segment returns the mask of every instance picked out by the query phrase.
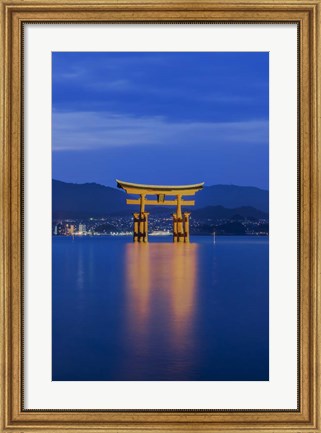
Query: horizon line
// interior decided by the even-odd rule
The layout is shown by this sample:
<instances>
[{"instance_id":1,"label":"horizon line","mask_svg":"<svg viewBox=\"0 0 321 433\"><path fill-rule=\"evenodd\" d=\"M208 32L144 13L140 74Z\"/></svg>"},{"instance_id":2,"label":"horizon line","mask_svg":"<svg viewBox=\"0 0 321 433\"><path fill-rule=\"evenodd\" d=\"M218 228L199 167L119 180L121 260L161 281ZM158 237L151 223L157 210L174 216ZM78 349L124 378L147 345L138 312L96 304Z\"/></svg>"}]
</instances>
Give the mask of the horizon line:
<instances>
[{"instance_id":1,"label":"horizon line","mask_svg":"<svg viewBox=\"0 0 321 433\"><path fill-rule=\"evenodd\" d=\"M52 178L52 181L57 181L63 183L75 185L80 185L93 184L105 187L112 188L117 190L117 183L115 178L115 186L108 185L96 182L95 181L81 182L68 181L57 179ZM269 188L263 188L258 186L252 185L242 185L230 183L231 184L224 183L208 184L204 183L204 188L215 186L231 186L249 188L254 188L269 192Z\"/></svg>"}]
</instances>

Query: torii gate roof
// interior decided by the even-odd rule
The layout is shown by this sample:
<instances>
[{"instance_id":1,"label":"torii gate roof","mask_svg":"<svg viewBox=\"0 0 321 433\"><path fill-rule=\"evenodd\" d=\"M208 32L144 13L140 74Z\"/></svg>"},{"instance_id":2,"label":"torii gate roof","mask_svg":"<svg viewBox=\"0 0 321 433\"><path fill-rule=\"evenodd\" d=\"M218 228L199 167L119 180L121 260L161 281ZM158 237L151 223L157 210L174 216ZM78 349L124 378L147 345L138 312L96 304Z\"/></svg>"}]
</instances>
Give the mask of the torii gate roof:
<instances>
[{"instance_id":1,"label":"torii gate roof","mask_svg":"<svg viewBox=\"0 0 321 433\"><path fill-rule=\"evenodd\" d=\"M151 185L139 184L121 181L116 179L118 189L119 188L124 189L127 193L132 194L140 194L144 192L151 194L168 194L172 193L175 194L179 193L184 195L185 190L189 196L202 189L203 190L204 182L196 184L186 185Z\"/></svg>"}]
</instances>

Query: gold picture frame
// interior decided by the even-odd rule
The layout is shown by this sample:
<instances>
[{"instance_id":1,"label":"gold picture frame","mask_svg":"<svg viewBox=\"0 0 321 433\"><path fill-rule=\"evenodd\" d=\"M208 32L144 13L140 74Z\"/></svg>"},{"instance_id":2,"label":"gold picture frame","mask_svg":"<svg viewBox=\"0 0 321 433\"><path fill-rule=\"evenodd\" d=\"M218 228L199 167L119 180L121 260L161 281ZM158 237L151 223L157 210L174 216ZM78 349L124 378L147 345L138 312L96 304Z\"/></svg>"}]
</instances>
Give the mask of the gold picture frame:
<instances>
[{"instance_id":1,"label":"gold picture frame","mask_svg":"<svg viewBox=\"0 0 321 433\"><path fill-rule=\"evenodd\" d=\"M221 432L225 431L280 432L321 432L321 405L320 400L321 378L321 324L320 307L321 235L320 231L321 205L320 121L321 117L320 93L321 83L321 0L230 0L226 1L212 0L206 2L187 0L164 1L140 0L134 3L130 0L87 0L83 1L51 0L0 0L1 6L1 178L1 308L0 312L1 370L0 382L1 386L0 431L27 432L107 431L118 432L133 430L151 432L202 431ZM299 315L298 319L299 351L298 357L299 377L298 410L219 410L215 411L197 410L136 411L68 410L63 411L47 410L23 410L23 248L23 152L23 115L22 111L23 99L22 76L23 24L27 22L49 23L142 22L210 22L231 23L297 23L299 27L299 111L298 115L299 131L299 276Z\"/></svg>"}]
</instances>

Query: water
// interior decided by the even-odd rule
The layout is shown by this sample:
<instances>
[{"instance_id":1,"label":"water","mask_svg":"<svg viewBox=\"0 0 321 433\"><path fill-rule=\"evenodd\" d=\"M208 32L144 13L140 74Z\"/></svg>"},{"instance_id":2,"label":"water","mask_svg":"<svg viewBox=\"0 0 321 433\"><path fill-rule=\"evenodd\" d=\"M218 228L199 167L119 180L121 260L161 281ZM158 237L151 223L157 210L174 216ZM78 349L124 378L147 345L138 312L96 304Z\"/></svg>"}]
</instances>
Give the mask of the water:
<instances>
[{"instance_id":1,"label":"water","mask_svg":"<svg viewBox=\"0 0 321 433\"><path fill-rule=\"evenodd\" d=\"M191 244L171 244L171 238L154 237L149 244L133 244L128 237L53 237L53 335L53 380L169 380L178 381L269 380L268 342L268 237L216 237L216 243L209 237L191 237Z\"/></svg>"}]
</instances>

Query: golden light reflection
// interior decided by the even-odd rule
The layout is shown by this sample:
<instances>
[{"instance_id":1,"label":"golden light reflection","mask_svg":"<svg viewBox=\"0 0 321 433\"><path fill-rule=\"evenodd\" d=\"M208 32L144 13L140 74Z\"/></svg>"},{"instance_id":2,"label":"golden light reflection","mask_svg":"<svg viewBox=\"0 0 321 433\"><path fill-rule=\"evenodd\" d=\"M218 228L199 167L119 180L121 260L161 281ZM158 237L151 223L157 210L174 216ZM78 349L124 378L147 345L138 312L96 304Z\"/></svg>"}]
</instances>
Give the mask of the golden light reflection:
<instances>
[{"instance_id":1,"label":"golden light reflection","mask_svg":"<svg viewBox=\"0 0 321 433\"><path fill-rule=\"evenodd\" d=\"M148 350L148 342L155 336L154 332L167 343L175 354L181 353L193 344L194 340L192 334L197 298L197 270L198 244L176 244L164 243L136 244L126 244L125 260L127 297L126 308L126 316L128 329L131 334L132 344L144 351ZM155 332L155 322L158 326Z\"/></svg>"},{"instance_id":2,"label":"golden light reflection","mask_svg":"<svg viewBox=\"0 0 321 433\"><path fill-rule=\"evenodd\" d=\"M145 325L148 320L151 288L150 267L150 253L149 244L138 244L134 243L126 245L126 257L125 261L126 265L126 274L127 288L129 297L128 301L130 313L133 317L135 327L139 328Z\"/></svg>"}]
</instances>

